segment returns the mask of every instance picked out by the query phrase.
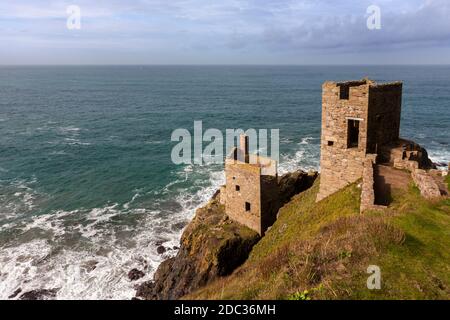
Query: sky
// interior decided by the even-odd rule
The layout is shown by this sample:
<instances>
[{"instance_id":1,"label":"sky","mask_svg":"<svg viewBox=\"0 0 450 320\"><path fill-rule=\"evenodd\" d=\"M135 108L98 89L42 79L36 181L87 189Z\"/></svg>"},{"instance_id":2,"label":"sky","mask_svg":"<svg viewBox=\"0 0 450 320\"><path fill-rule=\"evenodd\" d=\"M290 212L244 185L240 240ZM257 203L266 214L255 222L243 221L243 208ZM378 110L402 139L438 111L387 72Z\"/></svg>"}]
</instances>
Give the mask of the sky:
<instances>
[{"instance_id":1,"label":"sky","mask_svg":"<svg viewBox=\"0 0 450 320\"><path fill-rule=\"evenodd\" d=\"M0 0L0 65L43 64L260 64L444 64L450 64L450 0L120 0L72 0L68 1L32 0ZM69 29L66 24L70 14L66 11L71 4L80 7L80 29ZM369 29L366 24L372 13L366 11L370 5L376 5L380 10L380 29Z\"/></svg>"}]
</instances>

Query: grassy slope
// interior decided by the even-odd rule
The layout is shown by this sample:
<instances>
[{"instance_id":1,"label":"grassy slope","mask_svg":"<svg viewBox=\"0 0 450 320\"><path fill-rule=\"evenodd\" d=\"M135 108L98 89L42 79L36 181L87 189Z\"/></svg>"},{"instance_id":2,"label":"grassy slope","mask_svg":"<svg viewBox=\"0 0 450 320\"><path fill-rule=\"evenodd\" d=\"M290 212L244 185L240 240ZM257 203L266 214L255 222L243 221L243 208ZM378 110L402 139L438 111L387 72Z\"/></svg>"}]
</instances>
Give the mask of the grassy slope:
<instances>
[{"instance_id":1,"label":"grassy slope","mask_svg":"<svg viewBox=\"0 0 450 320\"><path fill-rule=\"evenodd\" d=\"M295 197L280 210L278 220L262 240L254 247L248 260L230 276L219 280L186 297L190 299L439 299L450 299L450 200L431 202L421 198L418 189L411 185L409 190L393 190L393 202L389 209L379 212L370 212L359 215L359 199L360 189L352 185L318 203L314 202L318 187L318 181L311 189ZM381 290L368 290L366 284L367 276L366 270L369 265L380 266L382 279ZM447 180L450 189L450 176Z\"/></svg>"}]
</instances>

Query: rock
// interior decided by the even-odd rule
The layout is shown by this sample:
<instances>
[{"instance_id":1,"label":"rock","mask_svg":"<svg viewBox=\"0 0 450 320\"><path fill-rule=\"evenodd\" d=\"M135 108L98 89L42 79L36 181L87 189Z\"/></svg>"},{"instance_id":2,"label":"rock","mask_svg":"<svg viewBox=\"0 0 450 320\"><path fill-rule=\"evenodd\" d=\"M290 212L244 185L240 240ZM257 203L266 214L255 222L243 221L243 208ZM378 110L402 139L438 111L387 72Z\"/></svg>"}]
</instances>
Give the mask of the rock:
<instances>
[{"instance_id":1,"label":"rock","mask_svg":"<svg viewBox=\"0 0 450 320\"><path fill-rule=\"evenodd\" d=\"M8 299L12 299L16 297L18 294L22 292L22 289L20 288L16 289L8 298Z\"/></svg>"},{"instance_id":2,"label":"rock","mask_svg":"<svg viewBox=\"0 0 450 320\"><path fill-rule=\"evenodd\" d=\"M157 247L157 252L158 254L162 254L166 252L166 248L163 246L161 245Z\"/></svg>"},{"instance_id":3,"label":"rock","mask_svg":"<svg viewBox=\"0 0 450 320\"><path fill-rule=\"evenodd\" d=\"M230 274L233 270L245 261L254 244L259 240L259 235L249 228L228 220L223 208L216 197L209 202L205 207L198 209L194 218L183 233L179 250L176 256L162 262L155 273L153 281L148 281L138 286L136 296L147 300L168 300L177 299L212 281L216 278Z\"/></svg>"},{"instance_id":4,"label":"rock","mask_svg":"<svg viewBox=\"0 0 450 320\"><path fill-rule=\"evenodd\" d=\"M434 165L438 167L447 167L448 165L447 163L443 162L435 162Z\"/></svg>"},{"instance_id":5,"label":"rock","mask_svg":"<svg viewBox=\"0 0 450 320\"><path fill-rule=\"evenodd\" d=\"M85 262L82 266L88 273L96 269L98 263L99 262L94 260L90 260L86 262Z\"/></svg>"},{"instance_id":6,"label":"rock","mask_svg":"<svg viewBox=\"0 0 450 320\"><path fill-rule=\"evenodd\" d=\"M442 194L438 184L429 172L421 169L416 169L412 171L411 175L415 184L416 184L419 189L421 194L424 198L429 199L439 198Z\"/></svg>"},{"instance_id":7,"label":"rock","mask_svg":"<svg viewBox=\"0 0 450 320\"><path fill-rule=\"evenodd\" d=\"M279 183L279 193L280 207L286 203L295 195L311 187L318 175L318 171L310 171L307 173L301 170L300 170L285 174L279 178L278 185Z\"/></svg>"},{"instance_id":8,"label":"rock","mask_svg":"<svg viewBox=\"0 0 450 320\"><path fill-rule=\"evenodd\" d=\"M416 144L416 147L418 151L418 155L416 161L418 161L419 165L419 168L426 169L436 169L436 167L434 163L429 159L428 154L426 149Z\"/></svg>"},{"instance_id":9,"label":"rock","mask_svg":"<svg viewBox=\"0 0 450 320\"><path fill-rule=\"evenodd\" d=\"M147 300L156 300L157 298L156 294L154 289L155 285L153 281L148 281L138 286L136 293L136 297L135 298L139 299L139 297L142 297L146 299Z\"/></svg>"},{"instance_id":10,"label":"rock","mask_svg":"<svg viewBox=\"0 0 450 320\"><path fill-rule=\"evenodd\" d=\"M216 200L220 194L220 189L219 189L217 190L216 190L212 197L212 200Z\"/></svg>"},{"instance_id":11,"label":"rock","mask_svg":"<svg viewBox=\"0 0 450 320\"><path fill-rule=\"evenodd\" d=\"M26 292L20 296L20 300L48 300L52 299L56 297L56 294L59 289L35 289L37 290L33 290Z\"/></svg>"},{"instance_id":12,"label":"rock","mask_svg":"<svg viewBox=\"0 0 450 320\"><path fill-rule=\"evenodd\" d=\"M172 230L174 231L178 231L183 229L187 224L187 222L183 221L182 222L174 223L171 227Z\"/></svg>"},{"instance_id":13,"label":"rock","mask_svg":"<svg viewBox=\"0 0 450 320\"><path fill-rule=\"evenodd\" d=\"M128 278L132 281L138 280L139 279L145 276L144 272L141 271L135 268L131 270L130 270L128 274Z\"/></svg>"}]
</instances>

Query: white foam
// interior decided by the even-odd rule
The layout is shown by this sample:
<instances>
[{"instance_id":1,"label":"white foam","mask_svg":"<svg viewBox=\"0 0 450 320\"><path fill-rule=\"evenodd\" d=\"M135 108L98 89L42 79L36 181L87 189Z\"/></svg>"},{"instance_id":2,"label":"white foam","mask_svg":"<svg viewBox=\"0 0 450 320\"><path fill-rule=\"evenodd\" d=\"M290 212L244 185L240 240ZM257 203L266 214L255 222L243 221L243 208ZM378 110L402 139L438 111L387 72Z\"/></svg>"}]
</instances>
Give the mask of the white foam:
<instances>
[{"instance_id":1,"label":"white foam","mask_svg":"<svg viewBox=\"0 0 450 320\"><path fill-rule=\"evenodd\" d=\"M317 144L310 143L311 140L317 140L312 137L304 137L297 145L297 151L292 154L281 154L280 159L280 163L278 169L280 175L300 169L305 170L318 170L319 164L320 146Z\"/></svg>"},{"instance_id":2,"label":"white foam","mask_svg":"<svg viewBox=\"0 0 450 320\"><path fill-rule=\"evenodd\" d=\"M164 256L156 254L155 247L151 244L157 242L157 237L172 236L164 233L159 234L154 231L156 225L151 217L151 211L137 228L136 236L131 239L136 244L132 246L126 245L127 241L119 241L109 225L101 225L120 213L117 209L117 205L101 208L92 209L87 215L88 224L71 228L65 224L65 218L69 218L73 215L79 214L79 210L69 211L59 211L55 213L35 217L22 229L22 233L34 229L49 231L53 234L52 239L38 239L12 247L2 248L0 256L0 299L5 299L20 286L23 292L35 289L48 289L59 288L56 299L130 299L135 293L134 284L150 279L157 266L162 260L176 252L172 249ZM89 239L89 247L85 250L67 248L59 252L52 252L59 237L74 231L81 232L82 236ZM145 277L138 282L130 282L127 277L127 272L133 268L148 271ZM164 243L173 247L176 243L176 239L169 239ZM95 269L91 270L88 266L91 261L95 261ZM130 227L124 226L121 231L133 231Z\"/></svg>"},{"instance_id":3,"label":"white foam","mask_svg":"<svg viewBox=\"0 0 450 320\"><path fill-rule=\"evenodd\" d=\"M290 143L293 141L289 138L285 137L281 137L280 139L280 143L285 144Z\"/></svg>"},{"instance_id":4,"label":"white foam","mask_svg":"<svg viewBox=\"0 0 450 320\"><path fill-rule=\"evenodd\" d=\"M160 141L146 141L143 143L147 144L154 145L162 144L166 143L166 141L162 141L162 140Z\"/></svg>"},{"instance_id":5,"label":"white foam","mask_svg":"<svg viewBox=\"0 0 450 320\"><path fill-rule=\"evenodd\" d=\"M443 163L447 165L445 166L441 166L437 168L442 170L446 169L446 168L450 162L450 150L445 150L443 149L438 151L436 150L429 150L429 159L435 163Z\"/></svg>"},{"instance_id":6,"label":"white foam","mask_svg":"<svg viewBox=\"0 0 450 320\"><path fill-rule=\"evenodd\" d=\"M5 223L5 220L7 220L21 216L34 209L36 206L37 199L42 196L31 187L29 186L36 182L36 178L34 176L30 181L20 180L16 180L12 182L10 186L14 189L13 193L4 192L0 193L0 222Z\"/></svg>"},{"instance_id":7,"label":"white foam","mask_svg":"<svg viewBox=\"0 0 450 320\"><path fill-rule=\"evenodd\" d=\"M51 155L64 155L68 154L64 151L60 150L61 151L54 151L49 154Z\"/></svg>"},{"instance_id":8,"label":"white foam","mask_svg":"<svg viewBox=\"0 0 450 320\"><path fill-rule=\"evenodd\" d=\"M65 231L64 223L62 219L63 218L70 215L77 211L57 211L57 212L49 214L40 215L32 217L31 221L28 222L24 225L16 225L21 228L22 234L26 232L33 229L40 229L46 231L50 231L55 237L63 235Z\"/></svg>"},{"instance_id":9,"label":"white foam","mask_svg":"<svg viewBox=\"0 0 450 320\"><path fill-rule=\"evenodd\" d=\"M127 250L121 247L112 247L106 255L98 255L83 251L64 250L56 255L52 255L53 246L44 240L35 240L13 248L7 248L2 251L0 271L0 298L5 299L19 287L24 292L35 289L51 289L58 288L57 299L130 299L135 293L134 285L127 278L127 272L133 268L144 269L145 261L136 250ZM138 283L149 279L150 273L142 279Z\"/></svg>"},{"instance_id":10,"label":"white foam","mask_svg":"<svg viewBox=\"0 0 450 320\"><path fill-rule=\"evenodd\" d=\"M129 209L130 204L131 204L140 196L142 195L138 192L132 197L132 199L124 204L123 203L123 208L128 209Z\"/></svg>"},{"instance_id":11,"label":"white foam","mask_svg":"<svg viewBox=\"0 0 450 320\"><path fill-rule=\"evenodd\" d=\"M313 140L316 138L310 137L306 137L302 138L301 142L299 142L300 145L305 144L309 144L310 139L311 140Z\"/></svg>"},{"instance_id":12,"label":"white foam","mask_svg":"<svg viewBox=\"0 0 450 320\"><path fill-rule=\"evenodd\" d=\"M68 126L64 127L60 127L56 129L61 133L79 134L77 133L79 133L81 129L77 127L71 126Z\"/></svg>"},{"instance_id":13,"label":"white foam","mask_svg":"<svg viewBox=\"0 0 450 320\"><path fill-rule=\"evenodd\" d=\"M84 142L79 139L80 133L82 129L74 126L62 126L56 128L56 132L60 135L65 136L63 140L66 144L71 146L84 145L90 145L92 144L88 142ZM53 144L57 144L60 142L51 141L53 142L49 142L47 143ZM83 128L83 132L84 131L88 130Z\"/></svg>"},{"instance_id":14,"label":"white foam","mask_svg":"<svg viewBox=\"0 0 450 320\"><path fill-rule=\"evenodd\" d=\"M194 216L195 209L210 199L213 194L224 180L222 171L209 172L207 167L196 167L182 172L190 175L198 174L203 175L208 174L209 178L205 186L192 193L184 190L174 197L182 209L170 215L160 216L159 211L142 208L129 209L131 204L140 196L139 190L121 209L116 203L102 208L95 208L86 213L82 209L70 211L60 211L33 217L23 225L19 225L23 234L34 229L45 230L46 239L36 239L26 243L3 248L0 253L0 299L7 299L16 289L21 288L23 292L35 289L48 289L59 288L56 299L130 299L135 295L135 284L151 279L158 266L163 260L176 254L174 247L179 245L182 229L171 229L172 225L185 222ZM89 247L85 249L67 248L55 252L54 248L66 235L79 233L84 239L88 239ZM111 219L119 218L123 215L140 215L139 224L135 227L111 224ZM135 282L128 280L127 273L133 268L147 271L145 277ZM165 187L166 191L172 188L177 189L177 183L185 183L185 180L176 180ZM156 249L161 242L168 250L163 255L157 254ZM127 232L131 235L125 239L120 236L120 232ZM94 269L87 267L92 261L96 261ZM83 223L67 224L81 218ZM9 224L2 227L17 227L17 224Z\"/></svg>"},{"instance_id":15,"label":"white foam","mask_svg":"<svg viewBox=\"0 0 450 320\"><path fill-rule=\"evenodd\" d=\"M175 246L179 246L179 242L183 229L173 226L183 224L193 217L196 209L206 203L225 180L222 166L186 166L175 172L180 179L175 179L160 190L149 192L160 197L159 202L166 198L177 203L177 209L170 214L162 214L158 208L158 200L154 201L155 208L136 207L139 198L144 195L142 190L135 190L133 197L122 206L115 204L89 210L58 211L15 222L9 221L1 227L0 231L6 228L19 227L23 233L38 229L46 232L30 242L5 246L0 251L0 299L7 299L16 289L21 288L23 292L35 289L48 289L59 288L56 299L129 299L134 296L136 284L152 279L154 272L163 260L176 254ZM310 144L295 144L301 148L295 153L283 155L280 167L280 173L319 165L311 159L318 154L318 145ZM127 273L133 268L146 271L143 279L133 282L128 279ZM17 191L17 197L23 197L23 201L33 201L32 197L27 199L22 195L33 190L23 188ZM157 245L162 243L168 250L162 256L156 252ZM76 236L75 245L70 246L64 245L64 239ZM120 223L121 219L127 221L136 218L137 224ZM186 182L193 188L195 192L186 189ZM54 250L59 247L63 250Z\"/></svg>"},{"instance_id":16,"label":"white foam","mask_svg":"<svg viewBox=\"0 0 450 320\"><path fill-rule=\"evenodd\" d=\"M73 138L65 138L64 140L66 141L68 145L91 145L91 143L86 142L82 142L81 140Z\"/></svg>"}]
</instances>

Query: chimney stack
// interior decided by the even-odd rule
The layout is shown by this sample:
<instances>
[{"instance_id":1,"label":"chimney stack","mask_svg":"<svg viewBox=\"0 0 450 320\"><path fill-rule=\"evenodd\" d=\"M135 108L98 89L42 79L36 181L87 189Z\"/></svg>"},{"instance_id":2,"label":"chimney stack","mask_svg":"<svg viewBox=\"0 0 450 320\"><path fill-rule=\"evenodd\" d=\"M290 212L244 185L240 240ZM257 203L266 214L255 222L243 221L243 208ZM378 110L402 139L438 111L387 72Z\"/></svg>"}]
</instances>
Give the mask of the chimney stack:
<instances>
[{"instance_id":1,"label":"chimney stack","mask_svg":"<svg viewBox=\"0 0 450 320\"><path fill-rule=\"evenodd\" d=\"M243 162L248 163L249 163L249 138L247 135L243 134L240 135L239 151L238 153L239 157L238 159Z\"/></svg>"}]
</instances>

